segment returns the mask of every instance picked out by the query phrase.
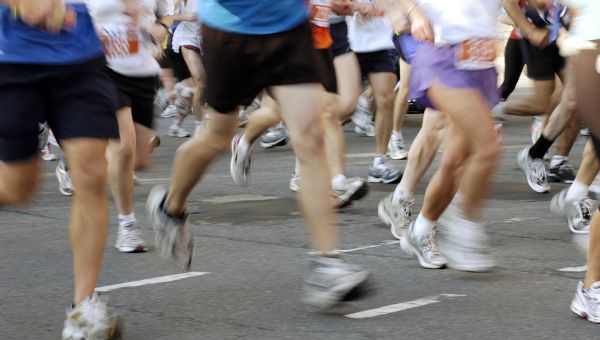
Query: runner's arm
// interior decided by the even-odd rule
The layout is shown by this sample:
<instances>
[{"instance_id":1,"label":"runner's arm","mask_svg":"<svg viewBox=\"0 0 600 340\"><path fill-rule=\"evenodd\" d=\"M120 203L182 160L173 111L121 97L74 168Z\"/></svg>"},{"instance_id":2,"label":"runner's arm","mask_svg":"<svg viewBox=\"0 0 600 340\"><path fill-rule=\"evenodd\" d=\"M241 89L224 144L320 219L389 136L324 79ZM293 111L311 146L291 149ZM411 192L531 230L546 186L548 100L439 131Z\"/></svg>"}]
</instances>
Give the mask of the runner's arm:
<instances>
[{"instance_id":1,"label":"runner's arm","mask_svg":"<svg viewBox=\"0 0 600 340\"><path fill-rule=\"evenodd\" d=\"M549 31L546 29L542 29L538 28L526 18L520 6L518 0L503 0L503 6L507 13L514 23L516 27L520 29L524 37L530 41L535 47L543 48L547 46L549 42Z\"/></svg>"}]
</instances>

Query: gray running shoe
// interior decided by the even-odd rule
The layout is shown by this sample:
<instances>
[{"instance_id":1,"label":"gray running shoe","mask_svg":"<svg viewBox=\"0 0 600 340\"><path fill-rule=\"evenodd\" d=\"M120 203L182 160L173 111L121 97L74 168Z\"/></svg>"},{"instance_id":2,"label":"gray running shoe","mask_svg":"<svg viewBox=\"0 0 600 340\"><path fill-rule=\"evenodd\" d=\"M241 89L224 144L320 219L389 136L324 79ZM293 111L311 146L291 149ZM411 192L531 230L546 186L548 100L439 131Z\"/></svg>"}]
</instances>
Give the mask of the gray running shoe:
<instances>
[{"instance_id":1,"label":"gray running shoe","mask_svg":"<svg viewBox=\"0 0 600 340\"><path fill-rule=\"evenodd\" d=\"M252 145L248 146L248 148L245 153L239 148L239 144L243 134L239 132L232 140L231 146L232 154L230 164L230 172L233 179L236 184L243 187L248 186L250 177L250 171L252 163Z\"/></svg>"},{"instance_id":2,"label":"gray running shoe","mask_svg":"<svg viewBox=\"0 0 600 340\"><path fill-rule=\"evenodd\" d=\"M408 155L408 151L407 151L403 140L401 139L394 141L391 138L388 144L388 153L390 158L394 160L402 160L407 159Z\"/></svg>"},{"instance_id":3,"label":"gray running shoe","mask_svg":"<svg viewBox=\"0 0 600 340\"><path fill-rule=\"evenodd\" d=\"M453 200L439 220L440 231L443 237L440 241L440 248L442 252L447 258L449 267L460 271L477 272L482 272L491 271L495 266L495 262L490 253L488 242L488 238L482 224L466 220L461 210Z\"/></svg>"},{"instance_id":4,"label":"gray running shoe","mask_svg":"<svg viewBox=\"0 0 600 340\"><path fill-rule=\"evenodd\" d=\"M341 205L346 202L350 202L362 199L364 197L368 194L369 190L368 182L359 177L353 177L351 178L347 178L343 185L338 187L334 187L333 190L338 199L343 202Z\"/></svg>"},{"instance_id":5,"label":"gray running shoe","mask_svg":"<svg viewBox=\"0 0 600 340\"><path fill-rule=\"evenodd\" d=\"M177 109L175 105L168 105L167 108L164 109L160 115L163 118L169 118L177 116Z\"/></svg>"},{"instance_id":6,"label":"gray running shoe","mask_svg":"<svg viewBox=\"0 0 600 340\"><path fill-rule=\"evenodd\" d=\"M369 174L368 181L371 183L383 183L387 184L394 183L399 183L402 177L402 172L394 168L388 162L385 162L374 165L371 165L369 169Z\"/></svg>"},{"instance_id":7,"label":"gray running shoe","mask_svg":"<svg viewBox=\"0 0 600 340\"><path fill-rule=\"evenodd\" d=\"M412 221L412 206L414 203L414 198L409 201L401 200L397 203L393 202L393 193L392 193L378 203L378 216L386 225L390 226L390 231L395 238L400 239L403 237L404 230L409 226Z\"/></svg>"},{"instance_id":8,"label":"gray running shoe","mask_svg":"<svg viewBox=\"0 0 600 340\"><path fill-rule=\"evenodd\" d=\"M59 185L59 190L62 195L68 196L72 196L74 190L72 180L69 172L65 169L62 160L57 164L55 172Z\"/></svg>"},{"instance_id":9,"label":"gray running shoe","mask_svg":"<svg viewBox=\"0 0 600 340\"><path fill-rule=\"evenodd\" d=\"M140 230L135 223L134 224L125 226L118 226L118 232L117 237L115 245L119 252L126 253L142 253L148 250L146 245L141 235Z\"/></svg>"},{"instance_id":10,"label":"gray running shoe","mask_svg":"<svg viewBox=\"0 0 600 340\"><path fill-rule=\"evenodd\" d=\"M576 175L575 171L571 165L564 159L562 162L555 166L548 168L548 179L553 182L560 182L570 184L575 180Z\"/></svg>"},{"instance_id":11,"label":"gray running shoe","mask_svg":"<svg viewBox=\"0 0 600 340\"><path fill-rule=\"evenodd\" d=\"M363 297L371 293L371 288L368 283L370 273L358 266L345 263L340 259L315 256L311 261L310 268L304 277L303 302L311 306L321 309L326 309L335 305L341 302L355 300Z\"/></svg>"},{"instance_id":12,"label":"gray running shoe","mask_svg":"<svg viewBox=\"0 0 600 340\"><path fill-rule=\"evenodd\" d=\"M266 148L272 148L278 146L283 146L287 144L287 140L288 136L287 130L284 125L281 123L276 126L270 129L261 137L261 141L260 143L261 147Z\"/></svg>"},{"instance_id":13,"label":"gray running shoe","mask_svg":"<svg viewBox=\"0 0 600 340\"><path fill-rule=\"evenodd\" d=\"M290 177L289 189L294 192L300 192L300 175L294 172L292 175L291 179Z\"/></svg>"},{"instance_id":14,"label":"gray running shoe","mask_svg":"<svg viewBox=\"0 0 600 340\"><path fill-rule=\"evenodd\" d=\"M526 177L528 184L533 191L540 193L544 193L550 191L550 187L548 183L546 172L546 168L543 159L532 159L529 155L529 149L528 147L521 150L517 156L517 160L518 164L523 171Z\"/></svg>"},{"instance_id":15,"label":"gray running shoe","mask_svg":"<svg viewBox=\"0 0 600 340\"><path fill-rule=\"evenodd\" d=\"M172 124L169 129L168 136L173 137L182 138L186 138L191 136L190 133L180 126L176 124Z\"/></svg>"},{"instance_id":16,"label":"gray running shoe","mask_svg":"<svg viewBox=\"0 0 600 340\"><path fill-rule=\"evenodd\" d=\"M63 340L99 340L122 339L123 333L122 324L117 315L108 315L108 309L106 299L95 294L91 297L81 302L78 306L67 308L62 337Z\"/></svg>"},{"instance_id":17,"label":"gray running shoe","mask_svg":"<svg viewBox=\"0 0 600 340\"><path fill-rule=\"evenodd\" d=\"M600 282L594 282L589 289L584 288L582 280L578 284L576 293L570 305L570 308L572 312L593 323L600 323Z\"/></svg>"},{"instance_id":18,"label":"gray running shoe","mask_svg":"<svg viewBox=\"0 0 600 340\"><path fill-rule=\"evenodd\" d=\"M167 188L163 186L155 186L150 193L146 205L149 219L154 227L155 233L155 242L157 250L162 257L171 261L180 271L189 271L193 257L194 245L190 228L187 222L188 215L180 217L172 217L168 215L163 207L167 194Z\"/></svg>"},{"instance_id":19,"label":"gray running shoe","mask_svg":"<svg viewBox=\"0 0 600 340\"><path fill-rule=\"evenodd\" d=\"M550 204L550 210L557 215L567 220L568 226L571 232L578 234L588 234L591 220L594 211L598 206L598 202L588 198L572 202L566 201L566 196L568 192L568 188L567 187L553 197Z\"/></svg>"},{"instance_id":20,"label":"gray running shoe","mask_svg":"<svg viewBox=\"0 0 600 340\"><path fill-rule=\"evenodd\" d=\"M170 97L170 93L168 92L163 88L160 88L156 93L154 100L154 115L157 116L162 114L168 106L169 105Z\"/></svg>"},{"instance_id":21,"label":"gray running shoe","mask_svg":"<svg viewBox=\"0 0 600 340\"><path fill-rule=\"evenodd\" d=\"M416 257L423 268L432 269L439 269L445 267L448 261L442 254L438 248L435 238L435 231L432 231L429 235L419 240L414 233L414 226L415 222L413 221L410 226L404 232L404 237L401 238L400 244L403 251L408 254Z\"/></svg>"}]
</instances>

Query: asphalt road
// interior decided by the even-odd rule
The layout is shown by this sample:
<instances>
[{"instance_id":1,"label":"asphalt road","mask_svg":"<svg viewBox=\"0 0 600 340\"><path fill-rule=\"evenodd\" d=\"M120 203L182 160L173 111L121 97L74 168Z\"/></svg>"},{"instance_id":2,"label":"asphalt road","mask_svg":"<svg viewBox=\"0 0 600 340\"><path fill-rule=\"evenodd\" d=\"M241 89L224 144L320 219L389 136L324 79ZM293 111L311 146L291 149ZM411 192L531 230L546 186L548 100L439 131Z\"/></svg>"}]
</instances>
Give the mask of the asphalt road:
<instances>
[{"instance_id":1,"label":"asphalt road","mask_svg":"<svg viewBox=\"0 0 600 340\"><path fill-rule=\"evenodd\" d=\"M189 204L197 257L191 271L207 273L174 281L116 289L111 292L112 307L125 318L127 339L531 339L598 339L600 328L574 316L568 308L582 271L564 272L559 269L585 265L585 258L574 245L566 224L550 214L548 207L552 194L536 194L529 189L515 162L516 152L529 142L529 118L509 117L505 125L505 148L494 191L485 214L499 267L490 274L471 274L448 270L425 270L413 259L405 255L376 215L377 202L394 189L394 185L371 185L371 195L339 214L341 240L346 260L372 269L379 290L376 296L342 306L327 314L318 313L300 303L301 282L310 249L304 222L298 210L296 195L288 190L289 175L293 169L293 155L289 146L270 150L256 149L251 187L237 188L229 177L229 157L223 157L212 166L205 180L192 194ZM60 336L65 307L71 300L72 282L70 254L66 228L70 198L59 195L53 172L54 163L45 162L43 171L44 183L35 201L27 207L1 208L0 216L0 339L55 339ZM144 254L120 254L113 248L116 231L114 205L111 200L111 229L99 287L177 274L154 251ZM139 174L141 185L136 188L136 211L146 239L152 244L153 236L145 217L144 204L151 187L158 183L167 184L174 152L182 140L164 136L151 171ZM366 176L374 148L374 139L355 135L347 125L348 153L348 175ZM351 318L347 315L391 305L404 310L366 318ZM418 132L422 115L408 117L404 134L409 142ZM581 136L572 152L571 163L578 166L585 138ZM419 189L415 211L420 207L426 182L433 173L429 171ZM159 121L159 132L165 136L168 122ZM565 185L555 184L551 193L557 193ZM403 167L406 161L396 161L396 166Z\"/></svg>"}]
</instances>

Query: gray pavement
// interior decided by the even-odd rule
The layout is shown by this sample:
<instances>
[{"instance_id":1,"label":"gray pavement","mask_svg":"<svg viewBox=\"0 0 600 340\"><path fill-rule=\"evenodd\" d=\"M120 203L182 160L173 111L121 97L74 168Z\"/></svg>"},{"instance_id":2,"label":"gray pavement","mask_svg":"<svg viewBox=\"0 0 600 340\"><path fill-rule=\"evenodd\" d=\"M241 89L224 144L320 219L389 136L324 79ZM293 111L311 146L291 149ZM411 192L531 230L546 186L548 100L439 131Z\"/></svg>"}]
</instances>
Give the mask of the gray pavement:
<instances>
[{"instance_id":1,"label":"gray pavement","mask_svg":"<svg viewBox=\"0 0 600 340\"><path fill-rule=\"evenodd\" d=\"M256 149L251 187L238 189L229 178L228 156L222 158L212 166L203 183L193 192L189 204L197 257L191 271L211 273L170 282L114 290L111 294L112 305L126 320L126 339L539 339L598 339L599 327L575 317L568 308L577 282L584 272L563 272L558 269L585 265L585 258L573 243L566 224L550 214L548 207L552 194L536 194L529 189L515 162L516 152L529 142L530 118L509 117L505 125L505 149L494 192L486 210L486 218L499 267L493 273L471 274L447 270L425 270L413 259L405 255L376 215L377 202L394 189L394 185L371 185L371 195L339 214L342 249L355 250L345 254L346 260L372 269L379 291L375 296L339 307L327 314L317 313L299 302L302 279L310 249L304 222L297 207L296 195L288 190L289 175L293 169L293 155L289 146L270 150ZM54 163L44 162L44 184L34 202L29 207L0 208L0 339L57 339L60 334L66 305L71 301L72 277L66 226L70 199L59 194L53 172ZM111 200L111 228L99 287L177 274L153 252L145 254L120 254L113 248L116 231L114 205ZM157 151L153 170L139 174L141 185L136 188L136 211L146 239L152 244L153 236L145 217L144 202L153 184L167 184L175 149L183 140L166 137L168 120L158 122L163 144ZM348 174L365 176L374 150L374 139L355 135L347 125L348 153ZM351 319L344 315L416 300L413 308L365 319ZM422 116L413 114L407 120L404 136L410 142L418 131ZM580 137L572 153L571 163L578 167L585 138ZM415 211L421 206L424 185L434 172L429 171L419 189ZM565 185L555 184L551 193L557 193ZM403 167L406 161L397 161L396 166Z\"/></svg>"}]
</instances>

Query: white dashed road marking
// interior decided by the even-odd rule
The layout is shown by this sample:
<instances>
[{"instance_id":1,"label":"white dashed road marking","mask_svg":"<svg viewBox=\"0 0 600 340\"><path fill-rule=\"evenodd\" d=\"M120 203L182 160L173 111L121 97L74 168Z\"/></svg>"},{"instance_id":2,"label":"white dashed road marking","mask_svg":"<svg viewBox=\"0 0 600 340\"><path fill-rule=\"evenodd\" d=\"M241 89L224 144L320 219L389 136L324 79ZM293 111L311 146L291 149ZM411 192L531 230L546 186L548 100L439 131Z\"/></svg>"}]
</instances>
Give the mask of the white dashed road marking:
<instances>
[{"instance_id":1,"label":"white dashed road marking","mask_svg":"<svg viewBox=\"0 0 600 340\"><path fill-rule=\"evenodd\" d=\"M466 295L456 294L440 294L419 299L396 304L385 306L378 308L350 314L345 315L346 317L356 319L365 319L398 312L440 302L445 299L449 299L457 297L466 297Z\"/></svg>"},{"instance_id":2,"label":"white dashed road marking","mask_svg":"<svg viewBox=\"0 0 600 340\"><path fill-rule=\"evenodd\" d=\"M127 288L136 287L161 283L165 283L198 276L206 275L211 274L208 272L189 272L185 273L146 279L137 281L134 281L118 284L101 287L96 288L96 292L107 292L112 291L123 288Z\"/></svg>"}]
</instances>

